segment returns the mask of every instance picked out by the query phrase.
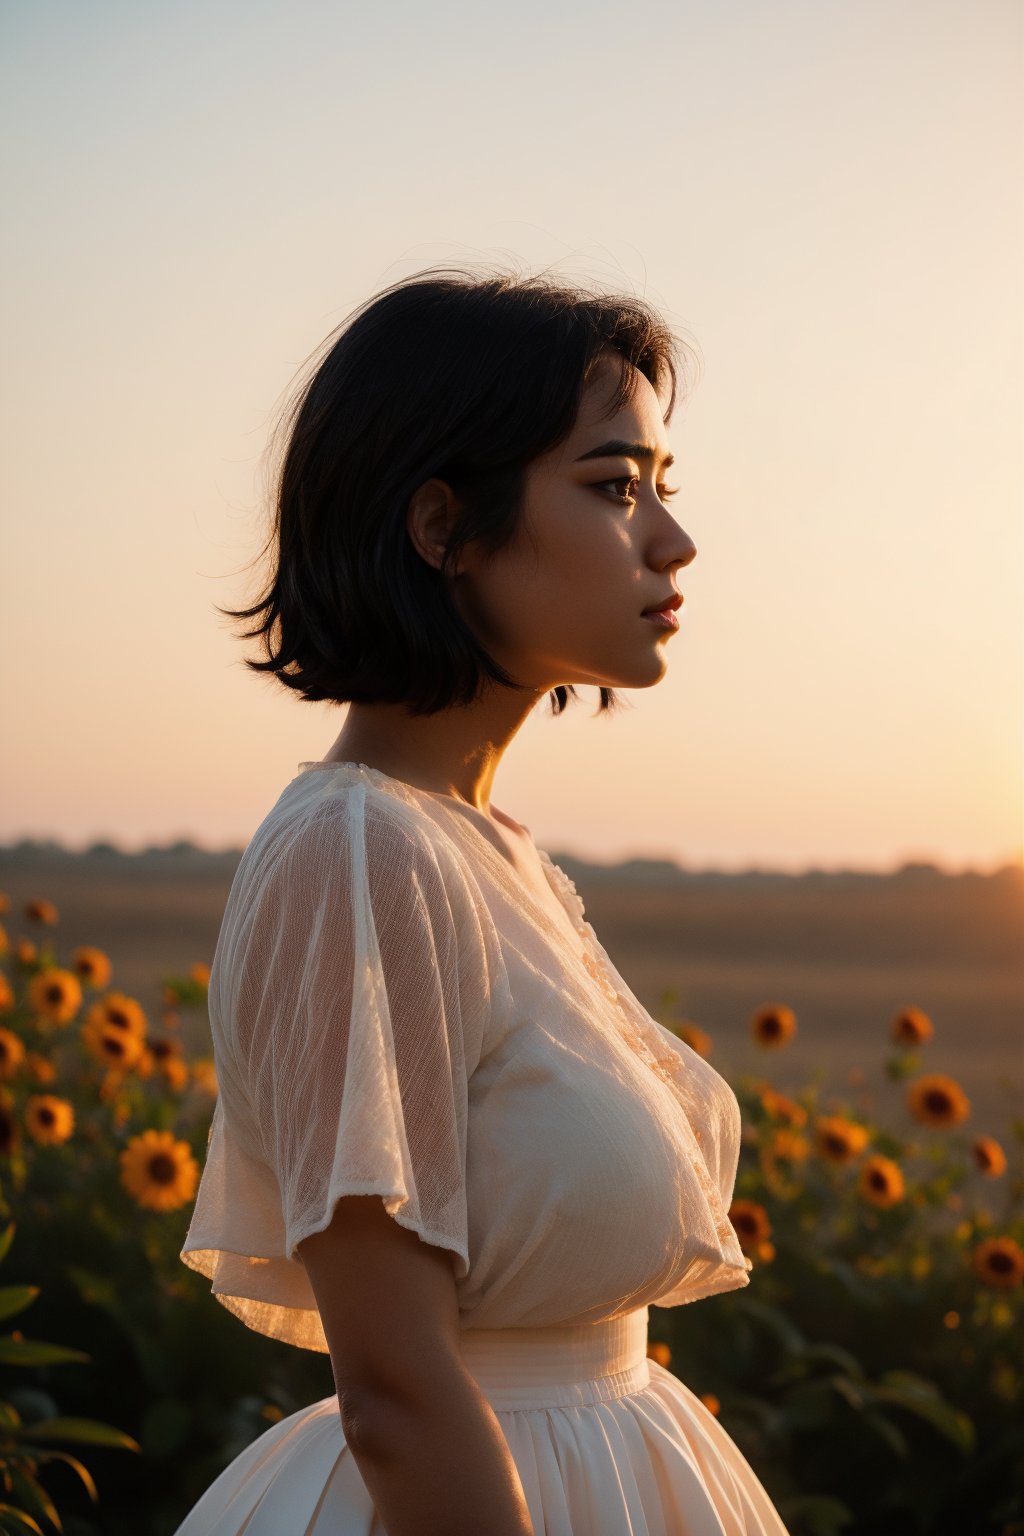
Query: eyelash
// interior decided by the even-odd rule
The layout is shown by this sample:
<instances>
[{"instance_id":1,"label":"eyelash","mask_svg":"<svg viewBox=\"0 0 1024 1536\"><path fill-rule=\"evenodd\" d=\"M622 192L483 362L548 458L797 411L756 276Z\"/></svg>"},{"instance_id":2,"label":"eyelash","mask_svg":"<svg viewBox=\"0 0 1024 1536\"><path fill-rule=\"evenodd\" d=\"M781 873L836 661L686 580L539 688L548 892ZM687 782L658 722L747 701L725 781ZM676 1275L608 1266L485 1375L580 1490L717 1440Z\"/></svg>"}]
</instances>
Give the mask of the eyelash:
<instances>
[{"instance_id":1,"label":"eyelash","mask_svg":"<svg viewBox=\"0 0 1024 1536\"><path fill-rule=\"evenodd\" d=\"M598 489L603 489L610 485L639 483L639 476L621 476L599 483ZM661 501L666 502L678 493L679 488L658 487ZM617 495L616 499L625 504L634 502L635 498L627 496Z\"/></svg>"}]
</instances>

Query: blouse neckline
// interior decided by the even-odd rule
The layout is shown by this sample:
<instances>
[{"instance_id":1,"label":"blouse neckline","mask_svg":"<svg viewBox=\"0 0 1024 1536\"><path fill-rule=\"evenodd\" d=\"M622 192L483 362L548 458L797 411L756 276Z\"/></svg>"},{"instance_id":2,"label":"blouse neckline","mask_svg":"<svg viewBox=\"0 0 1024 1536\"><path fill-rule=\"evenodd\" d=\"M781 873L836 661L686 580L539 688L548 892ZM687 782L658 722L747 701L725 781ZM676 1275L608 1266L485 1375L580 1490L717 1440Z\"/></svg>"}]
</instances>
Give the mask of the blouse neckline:
<instances>
[{"instance_id":1,"label":"blouse neckline","mask_svg":"<svg viewBox=\"0 0 1024 1536\"><path fill-rule=\"evenodd\" d=\"M444 792L427 790L408 783L369 765L349 760L300 762L300 772L311 770L346 770L362 774L386 787L390 785L414 795L423 795L442 802L451 815L457 816L461 824L466 825L491 858L495 869L499 869L507 890L525 897L551 933L565 941L565 935L510 860L505 857L471 819L461 816L455 807L463 804ZM529 828L523 828L537 853L550 889L569 918L578 938L577 957L589 971L587 963L590 925L586 923L582 901L570 877L537 845ZM465 808L475 812L474 806Z\"/></svg>"},{"instance_id":2,"label":"blouse neckline","mask_svg":"<svg viewBox=\"0 0 1024 1536\"><path fill-rule=\"evenodd\" d=\"M540 848L527 828L529 837L538 854L549 885L569 917L578 937L574 960L604 996L619 1020L619 1031L631 1049L642 1058L662 1081L680 1091L676 1076L679 1053L674 1050L658 1055L652 1050L641 1029L631 1022L630 1014L592 926L586 918L584 905L571 877ZM515 868L469 818L459 817L460 825L467 825L487 854L507 891L527 901L548 932L565 945L565 935ZM389 786L400 795L425 795L450 807L455 798L442 792L424 790L363 763L341 760L299 763L300 772L311 770L340 770L363 776L386 790ZM698 1175L706 1179L707 1170L698 1151L695 1156ZM457 816L457 811L450 809L449 814Z\"/></svg>"}]
</instances>

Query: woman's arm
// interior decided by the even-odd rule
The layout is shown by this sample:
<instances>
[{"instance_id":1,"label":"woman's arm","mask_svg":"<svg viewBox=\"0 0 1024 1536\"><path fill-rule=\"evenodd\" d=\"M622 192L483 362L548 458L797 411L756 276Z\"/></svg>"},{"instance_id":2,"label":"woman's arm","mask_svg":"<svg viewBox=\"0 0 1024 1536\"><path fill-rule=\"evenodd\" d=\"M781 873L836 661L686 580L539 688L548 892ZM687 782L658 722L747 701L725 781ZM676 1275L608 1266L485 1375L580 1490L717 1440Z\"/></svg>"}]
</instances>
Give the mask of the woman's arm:
<instances>
[{"instance_id":1,"label":"woman's arm","mask_svg":"<svg viewBox=\"0 0 1024 1536\"><path fill-rule=\"evenodd\" d=\"M460 1357L457 1295L450 1251L423 1242L416 1233L400 1226L386 1211L381 1196L342 1196L327 1229L301 1241L297 1250L308 1273L327 1338L346 1437L367 1488L390 1536L535 1536L518 1472L497 1418Z\"/></svg>"}]
</instances>

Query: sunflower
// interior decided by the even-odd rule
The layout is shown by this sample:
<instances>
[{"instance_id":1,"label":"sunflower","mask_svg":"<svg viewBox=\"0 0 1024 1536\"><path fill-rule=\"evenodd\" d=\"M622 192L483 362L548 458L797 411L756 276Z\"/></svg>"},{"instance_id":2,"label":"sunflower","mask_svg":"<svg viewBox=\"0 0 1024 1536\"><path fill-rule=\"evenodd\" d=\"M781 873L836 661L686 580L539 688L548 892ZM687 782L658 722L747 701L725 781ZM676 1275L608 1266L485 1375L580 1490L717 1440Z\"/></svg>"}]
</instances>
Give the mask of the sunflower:
<instances>
[{"instance_id":1,"label":"sunflower","mask_svg":"<svg viewBox=\"0 0 1024 1536\"><path fill-rule=\"evenodd\" d=\"M95 1006L102 1010L104 1021L116 1027L134 1032L141 1037L147 1033L147 1023L144 1011L135 999L123 993L111 992Z\"/></svg>"},{"instance_id":2,"label":"sunflower","mask_svg":"<svg viewBox=\"0 0 1024 1536\"><path fill-rule=\"evenodd\" d=\"M29 1134L39 1144L59 1144L68 1140L74 1129L75 1120L73 1106L67 1100L51 1095L30 1096L25 1105L25 1121Z\"/></svg>"},{"instance_id":3,"label":"sunflower","mask_svg":"<svg viewBox=\"0 0 1024 1536\"><path fill-rule=\"evenodd\" d=\"M191 967L189 973L189 978L198 985L204 987L208 987L210 976L210 967L204 963L200 962L196 962Z\"/></svg>"},{"instance_id":4,"label":"sunflower","mask_svg":"<svg viewBox=\"0 0 1024 1536\"><path fill-rule=\"evenodd\" d=\"M898 1203L903 1197L905 1189L902 1173L898 1165L890 1159L880 1154L873 1154L866 1159L861 1168L857 1185L858 1193L870 1203L881 1208L887 1208Z\"/></svg>"},{"instance_id":5,"label":"sunflower","mask_svg":"<svg viewBox=\"0 0 1024 1536\"><path fill-rule=\"evenodd\" d=\"M792 1126L801 1126L806 1124L808 1117L807 1110L793 1099L768 1086L761 1091L761 1104L767 1114L774 1118L784 1120Z\"/></svg>"},{"instance_id":6,"label":"sunflower","mask_svg":"<svg viewBox=\"0 0 1024 1536\"><path fill-rule=\"evenodd\" d=\"M37 947L32 941L25 939L19 939L15 948L15 955L19 964L24 967L29 967L36 962L37 954Z\"/></svg>"},{"instance_id":7,"label":"sunflower","mask_svg":"<svg viewBox=\"0 0 1024 1536\"><path fill-rule=\"evenodd\" d=\"M99 991L108 985L112 972L112 965L108 956L98 948L83 945L73 952L72 963L76 972L87 985Z\"/></svg>"},{"instance_id":8,"label":"sunflower","mask_svg":"<svg viewBox=\"0 0 1024 1536\"><path fill-rule=\"evenodd\" d=\"M911 1114L919 1122L935 1126L949 1126L961 1123L970 1116L970 1102L959 1085L953 1078L940 1074L929 1074L916 1079L907 1086L907 1102Z\"/></svg>"},{"instance_id":9,"label":"sunflower","mask_svg":"<svg viewBox=\"0 0 1024 1536\"><path fill-rule=\"evenodd\" d=\"M35 899L25 904L25 915L29 920L53 927L58 921L58 910L52 902L44 899Z\"/></svg>"},{"instance_id":10,"label":"sunflower","mask_svg":"<svg viewBox=\"0 0 1024 1536\"><path fill-rule=\"evenodd\" d=\"M710 1035L691 1022L684 1021L672 1025L672 1032L683 1042L703 1058L709 1057L713 1047Z\"/></svg>"},{"instance_id":11,"label":"sunflower","mask_svg":"<svg viewBox=\"0 0 1024 1536\"><path fill-rule=\"evenodd\" d=\"M116 1065L111 1065L106 1071L98 1087L98 1096L103 1103L114 1103L121 1091L128 1070Z\"/></svg>"},{"instance_id":12,"label":"sunflower","mask_svg":"<svg viewBox=\"0 0 1024 1536\"><path fill-rule=\"evenodd\" d=\"M148 1046L144 1045L134 1065L133 1069L138 1078L145 1080L151 1078L157 1067L152 1053Z\"/></svg>"},{"instance_id":13,"label":"sunflower","mask_svg":"<svg viewBox=\"0 0 1024 1536\"><path fill-rule=\"evenodd\" d=\"M122 1070L130 1068L136 1064L144 1046L139 1036L112 1025L107 1024L83 1031L83 1041L92 1056L101 1063Z\"/></svg>"},{"instance_id":14,"label":"sunflower","mask_svg":"<svg viewBox=\"0 0 1024 1536\"><path fill-rule=\"evenodd\" d=\"M170 1056L161 1065L160 1070L165 1081L173 1093L181 1093L188 1085L190 1076L187 1063L180 1056Z\"/></svg>"},{"instance_id":15,"label":"sunflower","mask_svg":"<svg viewBox=\"0 0 1024 1536\"><path fill-rule=\"evenodd\" d=\"M796 1015L790 1008L780 1004L763 1006L756 1011L751 1021L751 1030L756 1043L768 1047L777 1047L786 1043L793 1037L796 1031Z\"/></svg>"},{"instance_id":16,"label":"sunflower","mask_svg":"<svg viewBox=\"0 0 1024 1536\"><path fill-rule=\"evenodd\" d=\"M892 1041L900 1046L913 1047L926 1043L933 1037L934 1031L931 1019L919 1008L908 1006L895 1015L890 1026L890 1033Z\"/></svg>"},{"instance_id":17,"label":"sunflower","mask_svg":"<svg viewBox=\"0 0 1024 1536\"><path fill-rule=\"evenodd\" d=\"M864 1126L842 1115L818 1116L814 1123L815 1143L818 1154L826 1160L838 1163L846 1163L858 1156L868 1146L869 1132Z\"/></svg>"},{"instance_id":18,"label":"sunflower","mask_svg":"<svg viewBox=\"0 0 1024 1536\"><path fill-rule=\"evenodd\" d=\"M2 924L0 924L0 953L6 953L10 947L8 936L6 930Z\"/></svg>"},{"instance_id":19,"label":"sunflower","mask_svg":"<svg viewBox=\"0 0 1024 1536\"><path fill-rule=\"evenodd\" d=\"M54 1082L57 1075L56 1066L50 1059L43 1055L35 1052L27 1052L24 1061L25 1070L30 1078L37 1084L44 1085Z\"/></svg>"},{"instance_id":20,"label":"sunflower","mask_svg":"<svg viewBox=\"0 0 1024 1536\"><path fill-rule=\"evenodd\" d=\"M655 1360L658 1364L666 1368L670 1365L671 1357L671 1350L667 1343L650 1341L646 1349L647 1358Z\"/></svg>"},{"instance_id":21,"label":"sunflower","mask_svg":"<svg viewBox=\"0 0 1024 1536\"><path fill-rule=\"evenodd\" d=\"M176 1139L171 1131L148 1130L130 1138L127 1146L119 1155L122 1185L140 1206L157 1211L166 1211L178 1208L193 1198L199 1178L199 1167L187 1142Z\"/></svg>"},{"instance_id":22,"label":"sunflower","mask_svg":"<svg viewBox=\"0 0 1024 1536\"><path fill-rule=\"evenodd\" d=\"M972 1264L977 1277L988 1285L996 1288L1007 1289L1018 1287L1024 1279L1024 1252L1011 1237L995 1237L983 1240L975 1249L972 1256Z\"/></svg>"},{"instance_id":23,"label":"sunflower","mask_svg":"<svg viewBox=\"0 0 1024 1536\"><path fill-rule=\"evenodd\" d=\"M146 1017L138 1002L124 994L114 992L94 1003L88 1010L82 1030L82 1042L95 1054L100 1039L105 1029L111 1028L123 1034L134 1036L141 1045L147 1033Z\"/></svg>"},{"instance_id":24,"label":"sunflower","mask_svg":"<svg viewBox=\"0 0 1024 1536\"><path fill-rule=\"evenodd\" d=\"M717 1417L720 1413L721 1406L720 1401L715 1394L710 1393L700 1394L700 1400L712 1415Z\"/></svg>"},{"instance_id":25,"label":"sunflower","mask_svg":"<svg viewBox=\"0 0 1024 1536\"><path fill-rule=\"evenodd\" d=\"M192 1064L192 1078L195 1085L202 1092L214 1098L218 1095L219 1091L214 1058L210 1057L202 1057L195 1060Z\"/></svg>"},{"instance_id":26,"label":"sunflower","mask_svg":"<svg viewBox=\"0 0 1024 1536\"><path fill-rule=\"evenodd\" d=\"M5 913L9 911L10 907L10 900L8 896L5 892L0 892L0 913Z\"/></svg>"},{"instance_id":27,"label":"sunflower","mask_svg":"<svg viewBox=\"0 0 1024 1536\"><path fill-rule=\"evenodd\" d=\"M745 1253L755 1252L760 1243L767 1241L771 1234L771 1223L764 1206L752 1200L738 1199L733 1201L728 1212L729 1219L735 1230L741 1247Z\"/></svg>"},{"instance_id":28,"label":"sunflower","mask_svg":"<svg viewBox=\"0 0 1024 1536\"><path fill-rule=\"evenodd\" d=\"M1007 1160L1001 1144L992 1137L983 1135L976 1138L971 1147L971 1152L977 1167L987 1176L993 1178L1001 1176L1007 1169Z\"/></svg>"},{"instance_id":29,"label":"sunflower","mask_svg":"<svg viewBox=\"0 0 1024 1536\"><path fill-rule=\"evenodd\" d=\"M8 1082L16 1076L25 1056L25 1047L19 1036L6 1028L0 1026L0 1079Z\"/></svg>"},{"instance_id":30,"label":"sunflower","mask_svg":"<svg viewBox=\"0 0 1024 1536\"><path fill-rule=\"evenodd\" d=\"M810 1152L810 1143L806 1137L789 1127L776 1127L767 1149L769 1157L777 1161L800 1162L806 1159Z\"/></svg>"},{"instance_id":31,"label":"sunflower","mask_svg":"<svg viewBox=\"0 0 1024 1536\"><path fill-rule=\"evenodd\" d=\"M15 1004L15 996L6 976L0 973L0 1013L13 1011Z\"/></svg>"},{"instance_id":32,"label":"sunflower","mask_svg":"<svg viewBox=\"0 0 1024 1536\"><path fill-rule=\"evenodd\" d=\"M149 1040L149 1049L157 1065L162 1068L169 1059L182 1057L183 1049L180 1040L174 1037L162 1037Z\"/></svg>"},{"instance_id":33,"label":"sunflower","mask_svg":"<svg viewBox=\"0 0 1024 1536\"><path fill-rule=\"evenodd\" d=\"M28 988L28 1002L35 1013L59 1025L67 1025L75 1016L82 1004L82 990L77 976L71 971L55 967L48 967L31 977Z\"/></svg>"}]
</instances>

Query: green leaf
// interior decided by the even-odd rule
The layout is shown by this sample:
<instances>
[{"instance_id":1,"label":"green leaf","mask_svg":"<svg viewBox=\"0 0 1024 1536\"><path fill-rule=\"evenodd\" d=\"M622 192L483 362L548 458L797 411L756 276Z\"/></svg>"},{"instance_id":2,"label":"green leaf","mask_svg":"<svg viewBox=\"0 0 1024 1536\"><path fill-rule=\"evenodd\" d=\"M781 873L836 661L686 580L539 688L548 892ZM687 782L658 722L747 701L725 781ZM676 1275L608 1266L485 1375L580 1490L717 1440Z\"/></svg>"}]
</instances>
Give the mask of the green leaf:
<instances>
[{"instance_id":1,"label":"green leaf","mask_svg":"<svg viewBox=\"0 0 1024 1536\"><path fill-rule=\"evenodd\" d=\"M59 1532L63 1530L59 1514L47 1490L33 1477L27 1473L10 1469L12 1492L19 1497L20 1502L28 1513L50 1521Z\"/></svg>"},{"instance_id":2,"label":"green leaf","mask_svg":"<svg viewBox=\"0 0 1024 1536\"><path fill-rule=\"evenodd\" d=\"M806 1430L816 1430L830 1423L834 1415L834 1395L831 1382L824 1378L813 1378L788 1391L782 1412L785 1425L799 1433Z\"/></svg>"},{"instance_id":3,"label":"green leaf","mask_svg":"<svg viewBox=\"0 0 1024 1536\"><path fill-rule=\"evenodd\" d=\"M193 1416L188 1404L179 1398L162 1398L149 1406L144 1414L141 1429L142 1441L148 1454L166 1457L174 1454L186 1438Z\"/></svg>"},{"instance_id":4,"label":"green leaf","mask_svg":"<svg viewBox=\"0 0 1024 1536\"><path fill-rule=\"evenodd\" d=\"M94 1503L98 1503L99 1499L98 1490L92 1477L85 1466L76 1458L69 1453L53 1450L47 1450L38 1452L37 1459L42 1463L54 1461L62 1461L69 1465L80 1477L90 1497Z\"/></svg>"},{"instance_id":5,"label":"green leaf","mask_svg":"<svg viewBox=\"0 0 1024 1536\"><path fill-rule=\"evenodd\" d=\"M10 1335L2 1335L0 1339L0 1363L16 1365L44 1365L71 1362L90 1362L91 1356L79 1350L41 1341L14 1338Z\"/></svg>"},{"instance_id":6,"label":"green leaf","mask_svg":"<svg viewBox=\"0 0 1024 1536\"><path fill-rule=\"evenodd\" d=\"M907 1371L890 1371L883 1374L878 1385L870 1389L870 1396L876 1402L886 1402L911 1412L927 1423L965 1455L974 1449L976 1434L974 1424L967 1414L949 1404L932 1384L925 1379Z\"/></svg>"},{"instance_id":7,"label":"green leaf","mask_svg":"<svg viewBox=\"0 0 1024 1536\"><path fill-rule=\"evenodd\" d=\"M742 1302L736 1305L737 1312L758 1324L766 1332L772 1335L786 1356L802 1357L805 1351L806 1343L804 1336L793 1322L776 1309L766 1304L745 1297Z\"/></svg>"},{"instance_id":8,"label":"green leaf","mask_svg":"<svg viewBox=\"0 0 1024 1536\"><path fill-rule=\"evenodd\" d=\"M855 1385L842 1375L835 1375L829 1378L830 1384L835 1392L847 1402L857 1413L861 1413L865 1406L865 1399L863 1394Z\"/></svg>"},{"instance_id":9,"label":"green leaf","mask_svg":"<svg viewBox=\"0 0 1024 1536\"><path fill-rule=\"evenodd\" d=\"M803 1359L810 1365L825 1365L837 1368L852 1380L865 1381L863 1368L853 1355L843 1347L832 1343L820 1342L808 1344L804 1352Z\"/></svg>"},{"instance_id":10,"label":"green leaf","mask_svg":"<svg viewBox=\"0 0 1024 1536\"><path fill-rule=\"evenodd\" d=\"M0 1504L0 1518L5 1525L12 1524L21 1529L36 1533L36 1536L46 1536L42 1529L34 1519L13 1507L5 1504Z\"/></svg>"},{"instance_id":11,"label":"green leaf","mask_svg":"<svg viewBox=\"0 0 1024 1536\"><path fill-rule=\"evenodd\" d=\"M830 1256L822 1261L822 1271L838 1281L853 1302L864 1307L869 1313L877 1311L881 1305L883 1298L880 1294L877 1280L872 1280L858 1272L854 1267L838 1257Z\"/></svg>"},{"instance_id":12,"label":"green leaf","mask_svg":"<svg viewBox=\"0 0 1024 1536\"><path fill-rule=\"evenodd\" d=\"M33 1440L62 1440L139 1451L140 1445L128 1435L112 1426L89 1418L73 1417L64 1417L41 1421L30 1426L30 1433Z\"/></svg>"},{"instance_id":13,"label":"green leaf","mask_svg":"<svg viewBox=\"0 0 1024 1536\"><path fill-rule=\"evenodd\" d=\"M825 1495L804 1495L786 1501L785 1514L787 1527L798 1528L809 1536L831 1536L854 1522L854 1514L846 1504L839 1500Z\"/></svg>"},{"instance_id":14,"label":"green leaf","mask_svg":"<svg viewBox=\"0 0 1024 1536\"><path fill-rule=\"evenodd\" d=\"M0 1262L2 1262L6 1257L11 1245L15 1231L15 1224L12 1220L0 1235Z\"/></svg>"},{"instance_id":15,"label":"green leaf","mask_svg":"<svg viewBox=\"0 0 1024 1536\"><path fill-rule=\"evenodd\" d=\"M120 1299L116 1285L111 1279L79 1266L69 1265L66 1269L66 1273L86 1303L112 1309L118 1306Z\"/></svg>"},{"instance_id":16,"label":"green leaf","mask_svg":"<svg viewBox=\"0 0 1024 1536\"><path fill-rule=\"evenodd\" d=\"M773 1388L783 1386L811 1375L815 1366L825 1366L833 1369L837 1368L853 1381L865 1381L863 1369L853 1355L839 1345L822 1342L808 1344L800 1355L788 1361L767 1380L766 1385Z\"/></svg>"},{"instance_id":17,"label":"green leaf","mask_svg":"<svg viewBox=\"0 0 1024 1536\"><path fill-rule=\"evenodd\" d=\"M896 1456L903 1460L909 1459L910 1449L907 1439L899 1428L882 1414L873 1412L869 1409L862 1413L860 1422L886 1443Z\"/></svg>"},{"instance_id":18,"label":"green leaf","mask_svg":"<svg viewBox=\"0 0 1024 1536\"><path fill-rule=\"evenodd\" d=\"M0 1288L0 1319L4 1319L20 1312L27 1308L40 1292L40 1287L32 1285L24 1285Z\"/></svg>"}]
</instances>

